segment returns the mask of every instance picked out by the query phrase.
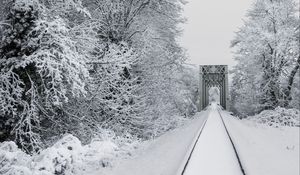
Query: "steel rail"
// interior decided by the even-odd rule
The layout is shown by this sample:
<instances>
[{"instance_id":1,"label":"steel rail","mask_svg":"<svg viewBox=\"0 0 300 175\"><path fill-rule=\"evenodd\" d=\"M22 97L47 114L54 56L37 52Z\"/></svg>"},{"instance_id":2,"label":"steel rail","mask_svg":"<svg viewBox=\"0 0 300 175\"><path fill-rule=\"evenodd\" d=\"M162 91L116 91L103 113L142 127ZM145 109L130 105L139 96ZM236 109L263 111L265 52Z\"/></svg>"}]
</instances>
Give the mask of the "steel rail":
<instances>
[{"instance_id":1,"label":"steel rail","mask_svg":"<svg viewBox=\"0 0 300 175\"><path fill-rule=\"evenodd\" d=\"M238 152L235 146L231 136L230 135L225 123L222 115L221 114L220 110L219 109L217 110L224 126L227 134L229 138L230 141L235 153L237 159L242 173L244 175L246 175L245 169L244 169L240 158L238 154Z\"/></svg>"},{"instance_id":2,"label":"steel rail","mask_svg":"<svg viewBox=\"0 0 300 175\"><path fill-rule=\"evenodd\" d=\"M184 166L182 172L181 170L181 175L184 175L186 169L188 165L193 153L196 146L200 137L200 135L201 135L204 128L208 119L208 115L207 117L201 128L199 132L196 140L193 146L191 152L190 150L189 156Z\"/></svg>"}]
</instances>

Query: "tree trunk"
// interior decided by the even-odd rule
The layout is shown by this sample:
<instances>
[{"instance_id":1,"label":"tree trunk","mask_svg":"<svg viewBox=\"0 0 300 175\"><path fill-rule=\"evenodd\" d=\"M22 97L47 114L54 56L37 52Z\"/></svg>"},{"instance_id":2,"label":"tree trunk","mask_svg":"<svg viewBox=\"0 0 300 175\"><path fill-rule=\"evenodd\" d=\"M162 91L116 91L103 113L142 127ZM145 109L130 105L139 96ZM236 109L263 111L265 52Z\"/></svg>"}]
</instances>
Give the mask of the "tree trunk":
<instances>
[{"instance_id":1,"label":"tree trunk","mask_svg":"<svg viewBox=\"0 0 300 175\"><path fill-rule=\"evenodd\" d=\"M269 58L266 59L265 55L263 55L264 60L263 63L262 68L263 66L263 75L262 79L261 88L262 92L260 102L262 109L265 110L273 109L278 106L279 98L279 85L278 81L279 77L273 64L272 65L272 60ZM272 46L271 48L270 46L271 52L273 54Z\"/></svg>"},{"instance_id":2,"label":"tree trunk","mask_svg":"<svg viewBox=\"0 0 300 175\"><path fill-rule=\"evenodd\" d=\"M284 90L284 96L285 96L284 98L283 107L287 107L289 104L289 103L292 99L291 95L292 85L293 85L295 76L300 66L300 55L297 60L297 64L296 65L291 72L288 78L287 86Z\"/></svg>"}]
</instances>

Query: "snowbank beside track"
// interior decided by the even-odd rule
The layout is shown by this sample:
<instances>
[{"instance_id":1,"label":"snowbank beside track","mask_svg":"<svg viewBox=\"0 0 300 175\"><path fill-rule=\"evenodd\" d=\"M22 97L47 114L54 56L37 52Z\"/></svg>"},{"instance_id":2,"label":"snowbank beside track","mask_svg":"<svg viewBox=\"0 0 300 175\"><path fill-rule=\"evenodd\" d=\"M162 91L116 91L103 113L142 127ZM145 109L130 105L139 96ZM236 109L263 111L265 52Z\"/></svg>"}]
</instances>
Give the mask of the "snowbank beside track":
<instances>
[{"instance_id":1,"label":"snowbank beside track","mask_svg":"<svg viewBox=\"0 0 300 175\"><path fill-rule=\"evenodd\" d=\"M223 111L222 114L227 127L239 154L244 168L247 175L299 175L300 173L299 167L300 163L299 156L300 155L299 151L300 127L287 127L282 126L278 128L273 127L266 124L260 124L254 121L245 119L241 120L235 118L227 113Z\"/></svg>"}]
</instances>

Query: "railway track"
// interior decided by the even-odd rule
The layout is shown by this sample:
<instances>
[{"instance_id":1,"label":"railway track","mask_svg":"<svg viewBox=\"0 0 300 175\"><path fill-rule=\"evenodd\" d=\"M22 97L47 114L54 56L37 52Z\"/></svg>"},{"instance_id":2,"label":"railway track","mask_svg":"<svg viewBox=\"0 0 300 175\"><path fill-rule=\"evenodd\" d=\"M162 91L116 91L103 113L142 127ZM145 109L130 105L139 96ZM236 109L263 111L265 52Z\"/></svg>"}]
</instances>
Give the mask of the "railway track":
<instances>
[{"instance_id":1,"label":"railway track","mask_svg":"<svg viewBox=\"0 0 300 175\"><path fill-rule=\"evenodd\" d=\"M238 153L231 136L224 121L223 117L221 113L221 109L219 108L215 109L210 109L211 111L206 115L210 115L211 112L213 112L213 110L217 110L217 114L218 114L221 120L222 124L224 127L226 132L226 136L229 138L230 142L235 154L236 158L238 162L239 167L242 175L246 175L245 171ZM205 128L207 121L209 118L208 116L207 118L200 130L197 136L197 138L195 142L194 142L191 150L190 150L188 158L185 163L184 167L181 172L180 175L188 175L186 172L186 171L188 167L196 147L199 142L201 142L201 135L203 132L203 131ZM203 175L207 175L209 174L205 174ZM202 172L197 172L200 173Z\"/></svg>"},{"instance_id":2,"label":"railway track","mask_svg":"<svg viewBox=\"0 0 300 175\"><path fill-rule=\"evenodd\" d=\"M204 128L207 122L208 118L209 117L207 117L199 132L196 140L193 146L191 151L190 152L187 160L181 173L181 175L185 175L184 174L189 163L193 153L198 142Z\"/></svg>"}]
</instances>

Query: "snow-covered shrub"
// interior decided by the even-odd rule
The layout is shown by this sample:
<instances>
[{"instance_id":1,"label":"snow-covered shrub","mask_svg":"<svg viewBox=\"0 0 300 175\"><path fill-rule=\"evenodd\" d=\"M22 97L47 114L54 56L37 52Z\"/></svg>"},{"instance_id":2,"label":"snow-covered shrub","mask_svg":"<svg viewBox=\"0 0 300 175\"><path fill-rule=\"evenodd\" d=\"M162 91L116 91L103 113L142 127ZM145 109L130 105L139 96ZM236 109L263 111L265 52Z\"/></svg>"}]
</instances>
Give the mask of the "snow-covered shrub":
<instances>
[{"instance_id":1,"label":"snow-covered shrub","mask_svg":"<svg viewBox=\"0 0 300 175\"><path fill-rule=\"evenodd\" d=\"M66 135L52 146L42 151L39 155L35 157L33 161L37 163L33 166L35 170L33 171L40 171L41 174L72 174L76 165L81 163L80 156L83 150L81 143L77 138L71 135Z\"/></svg>"},{"instance_id":2,"label":"snow-covered shrub","mask_svg":"<svg viewBox=\"0 0 300 175\"><path fill-rule=\"evenodd\" d=\"M52 146L44 150L38 155L34 157L33 162L33 171L38 174L70 174L89 174L89 172L102 170L101 168L111 167L116 158L122 156L122 157L126 156L123 152L127 152L127 156L132 149L130 149L134 146L132 139L131 142L127 141L125 142L129 145L122 145L119 138L113 138L112 139L113 135L111 135L105 140L98 138L93 139L90 143L86 145L82 145L80 141L75 137L69 134L65 136L57 142Z\"/></svg>"},{"instance_id":3,"label":"snow-covered shrub","mask_svg":"<svg viewBox=\"0 0 300 175\"><path fill-rule=\"evenodd\" d=\"M254 116L248 117L247 119L255 122L258 123L264 124L275 127L288 126L296 127L300 127L300 111L297 109L288 109L280 107L278 107L274 109L276 110L267 110L263 111L259 114Z\"/></svg>"},{"instance_id":4,"label":"snow-covered shrub","mask_svg":"<svg viewBox=\"0 0 300 175\"><path fill-rule=\"evenodd\" d=\"M112 140L93 139L90 143L86 145L82 145L80 141L75 137L71 135L66 135L52 146L44 150L38 155L34 157L33 162L33 171L38 174L67 174L87 174L92 171L98 171L102 168L110 167L113 166L113 162L116 156L121 156L123 148L117 145L118 141L110 138ZM129 149L124 146L122 146L126 149Z\"/></svg>"},{"instance_id":5,"label":"snow-covered shrub","mask_svg":"<svg viewBox=\"0 0 300 175\"><path fill-rule=\"evenodd\" d=\"M102 168L112 167L116 158L124 158L131 155L133 150L135 149L139 142L139 141L128 135L128 137L117 137L113 134L107 135L103 134L103 138L96 138L91 141L92 142L84 146L75 136L68 134L56 142L53 146L49 147L37 154L30 156L17 147L14 142L6 142L0 143L0 174L7 175L59 175L57 174L66 175L78 175L94 173L98 171L101 172ZM114 133L110 131L107 133Z\"/></svg>"},{"instance_id":6,"label":"snow-covered shrub","mask_svg":"<svg viewBox=\"0 0 300 175\"><path fill-rule=\"evenodd\" d=\"M36 174L83 174L87 171L96 170L104 167L111 166L112 161L117 153L119 149L113 142L109 140L105 141L97 139L92 140L92 142L88 144L83 146L79 140L75 137L71 135L66 135L52 146L44 150L38 155L34 157L33 162L34 162L33 166L34 172L39 172Z\"/></svg>"},{"instance_id":7,"label":"snow-covered shrub","mask_svg":"<svg viewBox=\"0 0 300 175\"><path fill-rule=\"evenodd\" d=\"M145 131L142 136L142 137L148 139L152 139L158 137L167 132L183 125L188 119L183 117L184 116L176 115L169 115L165 114L167 115L163 115L156 118L149 116L149 122L146 128L145 127Z\"/></svg>"},{"instance_id":8,"label":"snow-covered shrub","mask_svg":"<svg viewBox=\"0 0 300 175\"><path fill-rule=\"evenodd\" d=\"M0 143L0 174L5 175L31 175L29 167L30 167L31 157L25 153L20 149L17 146L14 142L10 141L11 142L6 142Z\"/></svg>"}]
</instances>

